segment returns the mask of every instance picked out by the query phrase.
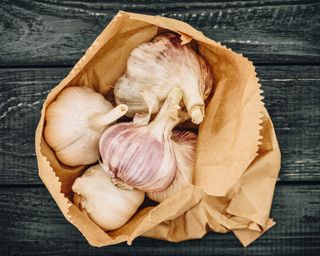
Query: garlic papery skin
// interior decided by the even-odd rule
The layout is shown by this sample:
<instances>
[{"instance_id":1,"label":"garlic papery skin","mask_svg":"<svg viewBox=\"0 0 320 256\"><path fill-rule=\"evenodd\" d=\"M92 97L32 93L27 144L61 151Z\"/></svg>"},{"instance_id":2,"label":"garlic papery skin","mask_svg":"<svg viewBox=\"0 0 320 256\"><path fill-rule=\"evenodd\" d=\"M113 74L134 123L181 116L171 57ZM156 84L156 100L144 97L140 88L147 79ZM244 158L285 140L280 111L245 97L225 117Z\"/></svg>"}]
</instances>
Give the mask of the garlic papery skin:
<instances>
[{"instance_id":1,"label":"garlic papery skin","mask_svg":"<svg viewBox=\"0 0 320 256\"><path fill-rule=\"evenodd\" d=\"M156 96L160 107L171 89L176 86L180 87L183 91L183 101L190 116L193 123L197 124L201 123L204 117L204 109L205 105L204 101L209 95L212 89L213 79L209 64L198 54L191 48L190 44L181 45L181 41L180 36L172 33L165 33L154 38L151 42L143 43L132 51L128 59L126 72L120 77L115 86L114 93L117 104L127 104L129 109L126 116L132 117L137 113L147 113L148 109L145 97L141 92L148 91ZM154 108L152 113L156 113L158 109Z\"/></svg>"},{"instance_id":2,"label":"garlic papery skin","mask_svg":"<svg viewBox=\"0 0 320 256\"><path fill-rule=\"evenodd\" d=\"M161 191L168 187L172 182L175 176L176 170L176 162L173 150L171 136L172 130L179 121L178 115L179 103L182 98L182 91L178 87L174 87L169 94L166 100L158 114L152 122L147 125L137 125L133 123L119 123L108 128L102 135L99 143L100 153L103 163L104 168L112 177L115 182L124 185L136 188L143 191Z\"/></svg>"},{"instance_id":3,"label":"garlic papery skin","mask_svg":"<svg viewBox=\"0 0 320 256\"><path fill-rule=\"evenodd\" d=\"M99 139L104 130L112 123L125 114L128 109L126 105L121 104L114 108L103 96L89 88L81 87L68 87L61 92L55 101L51 103L46 111L46 125L44 131L45 138L50 147L54 150L57 157L62 163L71 166L85 165L95 163L99 157Z\"/></svg>"},{"instance_id":4,"label":"garlic papery skin","mask_svg":"<svg viewBox=\"0 0 320 256\"><path fill-rule=\"evenodd\" d=\"M195 153L197 141L197 135L189 131L173 131L171 139L173 140L173 148L176 159L177 167L176 174L175 178L170 186L166 189L162 191L158 192L150 192L146 195L152 200L157 202L161 202L176 193L181 189L187 185L192 183L194 162L195 158Z\"/></svg>"},{"instance_id":5,"label":"garlic papery skin","mask_svg":"<svg viewBox=\"0 0 320 256\"><path fill-rule=\"evenodd\" d=\"M115 186L111 181L109 176L105 172L99 164L98 164L85 171L85 173L80 177L76 179L72 187L74 194L74 202L78 208L86 214L100 227L105 231L117 229L125 224L135 213L144 200L145 193L138 190L125 190Z\"/></svg>"}]
</instances>

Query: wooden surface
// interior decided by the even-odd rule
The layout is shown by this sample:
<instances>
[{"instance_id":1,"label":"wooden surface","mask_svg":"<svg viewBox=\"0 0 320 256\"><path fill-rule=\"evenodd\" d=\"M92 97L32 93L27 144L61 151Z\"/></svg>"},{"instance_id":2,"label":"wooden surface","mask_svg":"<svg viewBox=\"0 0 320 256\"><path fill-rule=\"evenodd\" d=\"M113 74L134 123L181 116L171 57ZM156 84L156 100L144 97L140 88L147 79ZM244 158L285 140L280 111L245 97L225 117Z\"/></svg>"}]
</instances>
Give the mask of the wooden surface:
<instances>
[{"instance_id":1,"label":"wooden surface","mask_svg":"<svg viewBox=\"0 0 320 256\"><path fill-rule=\"evenodd\" d=\"M54 255L131 255L188 255L192 256L205 255L274 255L279 254L300 256L303 252L314 253L320 250L319 232L320 228L320 202L319 198L320 190L320 185L279 185L276 190L275 199L273 205L272 217L276 219L279 224L270 230L252 245L244 249L232 234L220 234L210 233L201 239L179 243L171 243L163 241L143 238L136 239L131 247L125 244L115 245L111 247L97 248L90 247L78 230L66 221L45 188L0 188L0 223L5 232L0 232L0 239L7 246L0 248L1 255L9 254L14 255L46 255L50 252Z\"/></svg>"},{"instance_id":2,"label":"wooden surface","mask_svg":"<svg viewBox=\"0 0 320 256\"><path fill-rule=\"evenodd\" d=\"M16 66L71 65L82 56L86 49L97 35L120 9L128 11L172 17L185 21L197 28L210 37L227 45L233 49L242 53L258 63L319 63L320 52L319 37L319 18L320 8L319 1L302 1L298 0L288 1L279 0L253 1L196 1L158 0L122 1L65 1L41 0L36 1L26 0L0 1L0 16L2 27L0 38L3 47L0 57L0 66Z\"/></svg>"},{"instance_id":3,"label":"wooden surface","mask_svg":"<svg viewBox=\"0 0 320 256\"><path fill-rule=\"evenodd\" d=\"M320 251L320 80L320 1L283 1L277 0L255 1L146 1L42 1L17 0L13 1L0 1L0 205L0 255L190 255L317 255ZM176 244L152 239L138 238L131 247L124 244L102 248L90 247L80 233L65 220L38 177L34 148L34 134L43 101L50 90L64 77L94 39L119 9L143 13L162 15L186 21L212 38L251 58L257 66L257 72L263 87L266 105L274 122L282 153L282 167L273 205L272 216L278 224L247 248L243 248L232 234L208 234L205 238Z\"/></svg>"}]
</instances>

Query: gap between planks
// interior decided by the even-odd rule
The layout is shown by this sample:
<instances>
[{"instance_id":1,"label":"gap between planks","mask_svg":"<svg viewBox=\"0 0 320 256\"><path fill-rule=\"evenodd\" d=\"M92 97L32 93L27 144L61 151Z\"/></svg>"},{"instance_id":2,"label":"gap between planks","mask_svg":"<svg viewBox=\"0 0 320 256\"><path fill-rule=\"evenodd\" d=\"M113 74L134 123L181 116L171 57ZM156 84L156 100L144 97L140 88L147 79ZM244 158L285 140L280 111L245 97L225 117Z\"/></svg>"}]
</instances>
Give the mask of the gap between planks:
<instances>
[{"instance_id":1,"label":"gap between planks","mask_svg":"<svg viewBox=\"0 0 320 256\"><path fill-rule=\"evenodd\" d=\"M315 185L320 185L320 180L278 180L276 184L276 185L285 186L296 186ZM45 185L41 183L37 184L0 184L0 189L4 189L6 188L11 189L22 188L20 189L37 188L45 188Z\"/></svg>"},{"instance_id":2,"label":"gap between planks","mask_svg":"<svg viewBox=\"0 0 320 256\"><path fill-rule=\"evenodd\" d=\"M72 65L67 65L63 64L59 65L12 65L0 66L0 70L13 69L46 69L65 68L72 68L77 64L75 63ZM287 62L289 63L284 62L274 63L267 63L269 62L264 63L258 62L260 63L253 63L255 67L256 66L303 66L320 66L320 62L315 62L293 63ZM251 61L253 60L250 60L248 57L249 61Z\"/></svg>"}]
</instances>

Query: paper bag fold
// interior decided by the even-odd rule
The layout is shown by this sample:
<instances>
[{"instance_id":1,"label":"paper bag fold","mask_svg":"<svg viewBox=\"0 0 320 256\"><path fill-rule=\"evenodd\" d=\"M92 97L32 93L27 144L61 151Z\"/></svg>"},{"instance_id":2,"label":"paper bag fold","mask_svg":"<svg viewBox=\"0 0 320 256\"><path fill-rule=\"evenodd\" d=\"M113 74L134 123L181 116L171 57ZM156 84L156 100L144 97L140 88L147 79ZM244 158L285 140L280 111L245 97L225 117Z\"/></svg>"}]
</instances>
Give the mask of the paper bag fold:
<instances>
[{"instance_id":1,"label":"paper bag fold","mask_svg":"<svg viewBox=\"0 0 320 256\"><path fill-rule=\"evenodd\" d=\"M162 17L119 12L105 29L97 38L65 79L51 91L44 103L36 133L36 152L40 177L56 202L66 219L79 229L91 245L104 246L126 241L130 244L139 235L178 242L189 239L201 238L210 230L222 233L233 231L244 246L248 245L274 224L273 220L269 218L274 189L280 166L280 153L271 119L263 106L260 86L258 82L253 64L249 60L205 36L199 31L180 21ZM152 39L158 32L169 30L180 34L183 44L193 40L197 43L199 52L210 64L214 77L214 92L206 107L206 117L199 129L193 184L186 187L160 204L140 209L129 222L117 230L106 232L102 230L73 204L71 186L76 177L80 176L86 166L71 168L59 162L43 137L46 109L49 105L64 88L70 86L81 86L90 87L106 96L111 93L114 84L125 69L128 56L135 47Z\"/></svg>"}]
</instances>

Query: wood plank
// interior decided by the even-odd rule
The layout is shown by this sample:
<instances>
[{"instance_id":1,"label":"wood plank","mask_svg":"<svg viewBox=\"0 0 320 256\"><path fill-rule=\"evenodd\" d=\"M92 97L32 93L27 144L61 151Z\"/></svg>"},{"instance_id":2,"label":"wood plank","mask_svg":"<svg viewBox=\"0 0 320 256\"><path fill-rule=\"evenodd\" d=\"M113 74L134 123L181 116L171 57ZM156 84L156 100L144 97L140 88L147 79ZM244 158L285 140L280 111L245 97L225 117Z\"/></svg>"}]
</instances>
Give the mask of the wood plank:
<instances>
[{"instance_id":1,"label":"wood plank","mask_svg":"<svg viewBox=\"0 0 320 256\"><path fill-rule=\"evenodd\" d=\"M285 181L320 181L320 138L319 134L320 116L320 66L262 66L257 68L258 75L263 86L266 105L273 119L282 152L282 169L280 175L280 180ZM0 69L0 184L41 184L37 174L37 168L34 149L34 134L39 117L42 104L47 94L67 73L69 69L61 68L45 68L41 69Z\"/></svg>"},{"instance_id":2,"label":"wood plank","mask_svg":"<svg viewBox=\"0 0 320 256\"><path fill-rule=\"evenodd\" d=\"M34 146L34 137L35 131L40 115L40 111L44 100L49 92L67 73L67 69L17 69L15 70L9 69L0 70L0 89L1 87L0 97L0 160L1 179L0 184L40 184L41 182L37 174L37 165Z\"/></svg>"},{"instance_id":3,"label":"wood plank","mask_svg":"<svg viewBox=\"0 0 320 256\"><path fill-rule=\"evenodd\" d=\"M280 180L292 180L290 181L306 180L311 181L320 180L320 77L320 67L314 67L278 66L276 67L258 67L257 72L264 91L264 101L273 121L276 131L282 155L282 166L280 176Z\"/></svg>"},{"instance_id":4,"label":"wood plank","mask_svg":"<svg viewBox=\"0 0 320 256\"><path fill-rule=\"evenodd\" d=\"M0 54L0 66L20 66L29 65L33 66L50 65L72 65L81 57L92 42L116 13L120 10L171 17L184 21L201 30L208 36L247 56L258 63L319 63L320 51L319 39L320 9L320 2L316 0L303 1L297 0L292 1L272 0L242 1L177 1L169 0L155 1L136 0L108 1L102 2L41 0L37 1L25 0L0 1L0 39L1 43Z\"/></svg>"},{"instance_id":5,"label":"wood plank","mask_svg":"<svg viewBox=\"0 0 320 256\"><path fill-rule=\"evenodd\" d=\"M70 224L65 220L47 191L43 188L0 188L0 240L2 245L0 249L1 255L47 255L49 251L51 255L167 255L243 255L303 255L317 255L320 249L320 185L278 185L276 190L272 213L272 217L277 221L277 225L267 232L260 238L247 248L243 248L232 234L223 234L210 233L202 239L184 242L176 244L152 239L140 238L134 241L131 247L124 244L101 248L90 247L80 233Z\"/></svg>"}]
</instances>

